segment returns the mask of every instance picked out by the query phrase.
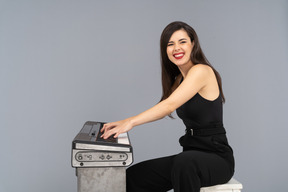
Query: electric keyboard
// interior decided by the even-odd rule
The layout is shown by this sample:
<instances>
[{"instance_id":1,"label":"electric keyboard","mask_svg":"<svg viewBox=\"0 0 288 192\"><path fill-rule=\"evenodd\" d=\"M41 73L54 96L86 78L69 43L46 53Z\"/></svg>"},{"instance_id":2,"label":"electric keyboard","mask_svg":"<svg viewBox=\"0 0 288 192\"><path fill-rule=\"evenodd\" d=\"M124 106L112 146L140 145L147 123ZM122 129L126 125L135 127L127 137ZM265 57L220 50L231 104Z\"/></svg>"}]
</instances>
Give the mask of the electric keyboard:
<instances>
[{"instance_id":1,"label":"electric keyboard","mask_svg":"<svg viewBox=\"0 0 288 192\"><path fill-rule=\"evenodd\" d=\"M112 136L107 139L101 138L101 130L105 122L99 122L87 121L81 130L74 139L72 143L72 167L95 167L118 166L127 166L132 164L133 160L132 147L127 133L120 134L116 139Z\"/></svg>"}]
</instances>

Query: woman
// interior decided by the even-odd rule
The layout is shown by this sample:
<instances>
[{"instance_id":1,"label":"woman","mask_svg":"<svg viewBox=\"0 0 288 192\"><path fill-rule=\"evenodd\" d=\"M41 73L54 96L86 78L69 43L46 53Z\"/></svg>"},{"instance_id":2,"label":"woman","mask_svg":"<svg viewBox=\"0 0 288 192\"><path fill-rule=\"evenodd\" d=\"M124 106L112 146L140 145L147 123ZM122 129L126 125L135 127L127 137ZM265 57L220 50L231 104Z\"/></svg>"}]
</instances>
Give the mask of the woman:
<instances>
[{"instance_id":1,"label":"woman","mask_svg":"<svg viewBox=\"0 0 288 192\"><path fill-rule=\"evenodd\" d=\"M177 114L183 121L186 127L186 134L179 139L180 145L183 146L183 152L176 155L150 160L134 165L127 169L127 192L163 192L172 189L176 192L199 192L201 187L225 183L229 181L233 175L234 171L234 163L233 152L227 141L225 130L222 123L222 103L225 101L222 89L220 75L209 63L201 50L197 35L192 27L182 22L172 22L163 30L160 41L162 64L162 80L163 94L161 100L157 105L138 115L120 121L105 124L102 130L103 134L102 137L107 138L114 134L115 138L120 134L126 132L138 125L158 120L166 116L171 116L171 113L176 110Z\"/></svg>"}]
</instances>

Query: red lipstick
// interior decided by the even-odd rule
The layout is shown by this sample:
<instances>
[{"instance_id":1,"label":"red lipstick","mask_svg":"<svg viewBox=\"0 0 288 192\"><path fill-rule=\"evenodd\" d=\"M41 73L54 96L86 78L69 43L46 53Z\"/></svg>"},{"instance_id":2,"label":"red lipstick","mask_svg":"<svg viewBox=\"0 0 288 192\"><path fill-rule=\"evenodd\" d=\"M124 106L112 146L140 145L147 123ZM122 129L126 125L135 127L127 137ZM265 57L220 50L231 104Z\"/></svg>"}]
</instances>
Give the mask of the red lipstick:
<instances>
[{"instance_id":1,"label":"red lipstick","mask_svg":"<svg viewBox=\"0 0 288 192\"><path fill-rule=\"evenodd\" d=\"M181 52L173 54L174 58L177 59L182 59L184 56L184 52Z\"/></svg>"}]
</instances>

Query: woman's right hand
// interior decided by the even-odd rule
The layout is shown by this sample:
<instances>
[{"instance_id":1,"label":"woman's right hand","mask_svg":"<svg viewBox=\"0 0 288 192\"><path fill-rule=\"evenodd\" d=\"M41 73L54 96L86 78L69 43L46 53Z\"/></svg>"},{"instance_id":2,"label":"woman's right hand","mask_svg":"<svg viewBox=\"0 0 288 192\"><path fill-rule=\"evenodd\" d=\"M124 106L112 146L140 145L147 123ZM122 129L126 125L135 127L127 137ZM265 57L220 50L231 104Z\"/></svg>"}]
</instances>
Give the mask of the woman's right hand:
<instances>
[{"instance_id":1,"label":"woman's right hand","mask_svg":"<svg viewBox=\"0 0 288 192\"><path fill-rule=\"evenodd\" d=\"M133 128L131 120L131 118L130 118L119 121L107 123L103 125L103 129L102 127L101 132L103 133L101 137L105 139L109 138L110 136L115 135L112 137L117 138L121 133L125 133L129 131Z\"/></svg>"}]
</instances>

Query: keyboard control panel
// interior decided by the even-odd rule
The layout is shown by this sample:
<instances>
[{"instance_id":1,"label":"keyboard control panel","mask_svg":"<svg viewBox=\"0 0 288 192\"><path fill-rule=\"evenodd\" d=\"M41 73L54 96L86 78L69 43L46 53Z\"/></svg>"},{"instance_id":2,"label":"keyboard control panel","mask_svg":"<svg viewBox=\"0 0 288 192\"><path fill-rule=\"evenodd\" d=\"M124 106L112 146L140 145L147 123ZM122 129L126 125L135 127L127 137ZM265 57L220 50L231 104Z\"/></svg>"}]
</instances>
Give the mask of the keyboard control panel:
<instances>
[{"instance_id":1,"label":"keyboard control panel","mask_svg":"<svg viewBox=\"0 0 288 192\"><path fill-rule=\"evenodd\" d=\"M77 161L82 162L96 162L101 161L99 162L108 161L125 161L129 158L128 157L126 153L110 152L98 152L93 151L89 152L80 152L76 153L76 157Z\"/></svg>"}]
</instances>

